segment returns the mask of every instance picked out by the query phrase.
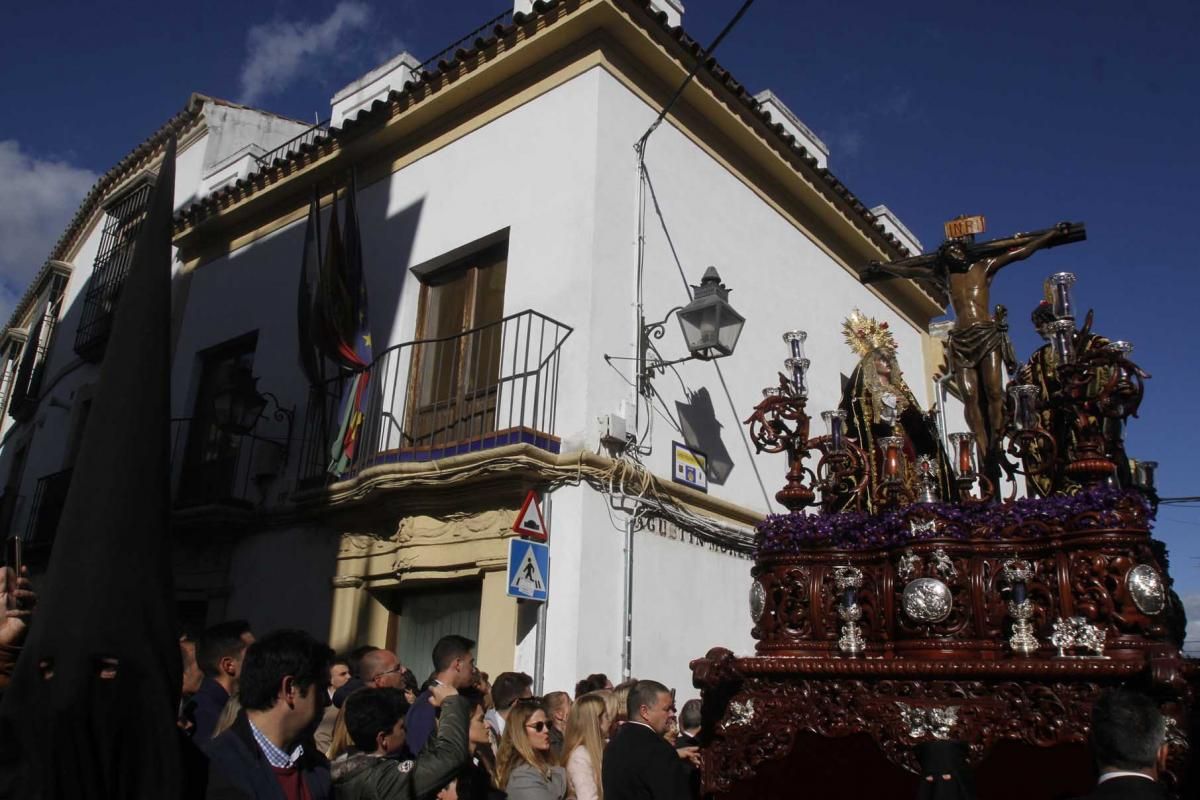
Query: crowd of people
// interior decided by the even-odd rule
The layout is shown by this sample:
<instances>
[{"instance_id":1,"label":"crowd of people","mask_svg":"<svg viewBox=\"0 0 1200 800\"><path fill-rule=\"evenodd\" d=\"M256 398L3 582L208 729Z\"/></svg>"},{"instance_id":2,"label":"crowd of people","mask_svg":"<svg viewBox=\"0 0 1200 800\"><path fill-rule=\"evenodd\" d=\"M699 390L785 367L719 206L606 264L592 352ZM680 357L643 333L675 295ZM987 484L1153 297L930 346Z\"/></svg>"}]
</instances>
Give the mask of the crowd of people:
<instances>
[{"instance_id":1,"label":"crowd of people","mask_svg":"<svg viewBox=\"0 0 1200 800\"><path fill-rule=\"evenodd\" d=\"M698 796L700 701L691 699L676 716L674 691L653 680L630 680L615 686L604 674L591 674L577 683L573 692L553 691L534 698L532 677L522 672L504 672L492 678L476 666L473 640L459 635L442 636L429 655L432 671L422 683L392 650L367 645L341 656L303 631L280 630L256 639L246 621L227 621L180 641L184 674L179 726L203 757L186 762L205 765L206 774L194 776L208 798L284 798L288 800L420 798L479 800L583 800L651 798L682 800Z\"/></svg>"},{"instance_id":2,"label":"crowd of people","mask_svg":"<svg viewBox=\"0 0 1200 800\"><path fill-rule=\"evenodd\" d=\"M700 701L691 699L676 713L674 691L653 680L630 680L614 686L603 673L580 679L572 694L558 690L534 698L530 675L507 671L491 679L475 665L473 640L453 634L440 639L431 652L432 673L422 684L391 650L368 645L340 657L305 631L277 630L257 639L245 621L228 621L179 640L183 695L177 723L181 740L185 796L200 798L264 798L290 800L477 800L681 800L698 797L702 719ZM1166 720L1153 700L1134 691L1115 689L1100 694L1091 714L1091 744L1100 779L1087 799L1167 797L1158 779L1168 757ZM28 578L3 567L0 580L0 692L7 686L37 599ZM969 800L975 796L963 742L923 742L921 800ZM14 776L0 769L0 784Z\"/></svg>"}]
</instances>

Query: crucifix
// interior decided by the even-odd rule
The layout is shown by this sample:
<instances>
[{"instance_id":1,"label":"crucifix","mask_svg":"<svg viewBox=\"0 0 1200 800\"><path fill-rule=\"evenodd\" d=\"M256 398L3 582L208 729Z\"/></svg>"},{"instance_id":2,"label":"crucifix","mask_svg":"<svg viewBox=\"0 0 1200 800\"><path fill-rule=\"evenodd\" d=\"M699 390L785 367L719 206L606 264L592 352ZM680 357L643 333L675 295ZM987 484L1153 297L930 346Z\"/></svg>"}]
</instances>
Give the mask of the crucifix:
<instances>
[{"instance_id":1,"label":"crucifix","mask_svg":"<svg viewBox=\"0 0 1200 800\"><path fill-rule=\"evenodd\" d=\"M870 262L860 276L863 283L894 277L901 277L932 282L949 295L955 318L947 343L948 365L962 393L966 420L975 437L985 476L998 488L1003 459L1001 444L1005 428L1005 367L1011 374L1017 367L1007 329L1007 312L1002 305L989 310L991 281L1001 268L1028 257L1038 250L1085 240L1086 232L1083 223L1062 222L1052 228L977 243L974 236L984 230L983 217L954 219L946 224L947 239L935 252L888 263Z\"/></svg>"}]
</instances>

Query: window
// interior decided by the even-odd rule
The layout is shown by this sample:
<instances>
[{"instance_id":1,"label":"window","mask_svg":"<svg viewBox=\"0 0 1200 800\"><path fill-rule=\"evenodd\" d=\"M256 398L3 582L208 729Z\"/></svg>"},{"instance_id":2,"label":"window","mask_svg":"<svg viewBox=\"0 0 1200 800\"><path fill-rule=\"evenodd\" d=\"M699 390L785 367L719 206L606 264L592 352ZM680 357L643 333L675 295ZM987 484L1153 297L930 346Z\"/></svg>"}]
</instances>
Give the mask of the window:
<instances>
[{"instance_id":1,"label":"window","mask_svg":"<svg viewBox=\"0 0 1200 800\"><path fill-rule=\"evenodd\" d=\"M99 251L95 261L93 274L87 288L81 318L76 337L75 350L81 357L93 361L101 359L111 329L113 316L120 292L130 267L137 237L145 218L154 184L148 179L109 206L106 213Z\"/></svg>"},{"instance_id":2,"label":"window","mask_svg":"<svg viewBox=\"0 0 1200 800\"><path fill-rule=\"evenodd\" d=\"M214 398L217 392L228 386L235 371L241 369L252 370L257 340L257 331L199 353L200 375L192 418L187 423L185 459L179 492L180 504L193 505L233 499L243 437L225 430L217 424L214 411Z\"/></svg>"},{"instance_id":3,"label":"window","mask_svg":"<svg viewBox=\"0 0 1200 800\"><path fill-rule=\"evenodd\" d=\"M23 347L12 381L8 402L8 410L15 419L26 420L36 407L47 357L61 310L68 272L54 268L48 275L39 293L40 305L33 317L32 327Z\"/></svg>"},{"instance_id":4,"label":"window","mask_svg":"<svg viewBox=\"0 0 1200 800\"><path fill-rule=\"evenodd\" d=\"M23 350L24 339L14 337L10 331L10 337L0 350L0 417L9 411L9 403L16 380L16 375Z\"/></svg>"},{"instance_id":5,"label":"window","mask_svg":"<svg viewBox=\"0 0 1200 800\"><path fill-rule=\"evenodd\" d=\"M417 338L411 367L409 412L405 428L410 445L417 446L455 442L493 430L502 345L502 325L506 271L507 243L502 243L424 278L419 301Z\"/></svg>"}]
</instances>

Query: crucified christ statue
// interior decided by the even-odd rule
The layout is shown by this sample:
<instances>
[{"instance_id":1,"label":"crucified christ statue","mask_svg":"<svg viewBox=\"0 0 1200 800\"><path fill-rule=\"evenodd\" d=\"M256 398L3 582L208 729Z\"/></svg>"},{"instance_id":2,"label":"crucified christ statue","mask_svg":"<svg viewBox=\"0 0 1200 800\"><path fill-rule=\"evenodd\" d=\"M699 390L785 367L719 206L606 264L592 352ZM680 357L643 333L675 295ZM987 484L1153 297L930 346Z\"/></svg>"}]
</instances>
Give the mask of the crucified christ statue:
<instances>
[{"instance_id":1,"label":"crucified christ statue","mask_svg":"<svg viewBox=\"0 0 1200 800\"><path fill-rule=\"evenodd\" d=\"M978 243L968 236L947 240L936 252L889 263L870 262L862 273L863 282L895 277L932 281L950 296L955 318L948 340L947 353L950 368L962 393L967 423L975 436L984 473L998 488L1002 459L1001 441L1005 428L1005 366L1011 374L1017 368L1007 331L1006 310L997 305L994 316L989 308L991 282L998 271L1009 264L1026 258L1041 249L1083 240L1086 236L1083 225L1063 222L1051 229Z\"/></svg>"}]
</instances>

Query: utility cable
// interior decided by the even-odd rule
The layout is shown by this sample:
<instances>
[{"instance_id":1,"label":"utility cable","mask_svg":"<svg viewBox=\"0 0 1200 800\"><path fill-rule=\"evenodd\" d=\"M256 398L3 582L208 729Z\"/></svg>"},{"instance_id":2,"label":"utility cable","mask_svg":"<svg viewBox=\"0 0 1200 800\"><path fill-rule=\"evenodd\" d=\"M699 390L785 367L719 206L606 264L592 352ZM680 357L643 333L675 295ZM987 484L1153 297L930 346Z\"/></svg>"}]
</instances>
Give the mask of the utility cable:
<instances>
[{"instance_id":1,"label":"utility cable","mask_svg":"<svg viewBox=\"0 0 1200 800\"><path fill-rule=\"evenodd\" d=\"M644 148L649 138L663 121L670 110L699 70L710 58L722 41L732 30L752 5L753 0L746 0L737 12L724 27L710 45L702 51L696 59L695 63L682 83L663 107L654 121L634 147L644 154Z\"/></svg>"},{"instance_id":2,"label":"utility cable","mask_svg":"<svg viewBox=\"0 0 1200 800\"><path fill-rule=\"evenodd\" d=\"M746 433L743 427L719 362L713 361L736 425L764 500L766 511L771 514L773 510L770 498ZM653 187L647 167L643 162L641 167L649 192L649 196L675 263L686 293L690 301L693 295L692 287L687 280L682 263L674 244L662 210Z\"/></svg>"}]
</instances>

